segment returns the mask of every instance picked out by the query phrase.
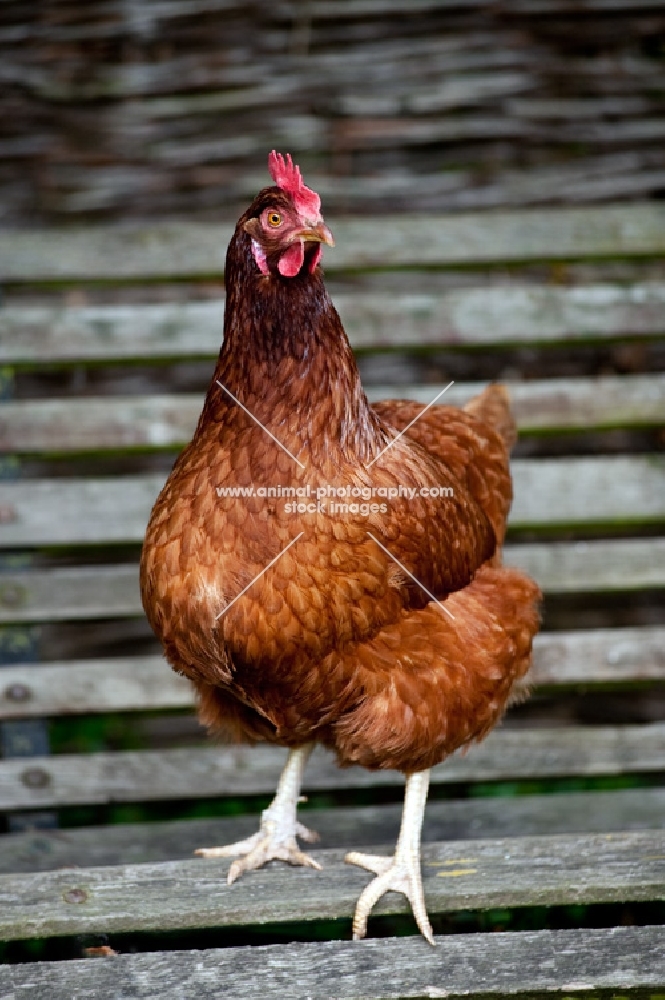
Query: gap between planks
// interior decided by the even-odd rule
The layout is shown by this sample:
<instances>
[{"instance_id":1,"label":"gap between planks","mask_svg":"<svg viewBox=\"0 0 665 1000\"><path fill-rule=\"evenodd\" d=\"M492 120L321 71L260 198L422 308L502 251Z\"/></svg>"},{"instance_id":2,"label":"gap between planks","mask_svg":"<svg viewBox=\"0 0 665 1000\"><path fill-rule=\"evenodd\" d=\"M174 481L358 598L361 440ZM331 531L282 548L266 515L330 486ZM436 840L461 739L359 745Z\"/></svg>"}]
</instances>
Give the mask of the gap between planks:
<instances>
[{"instance_id":1,"label":"gap between planks","mask_svg":"<svg viewBox=\"0 0 665 1000\"><path fill-rule=\"evenodd\" d=\"M665 788L645 788L603 792L574 792L510 797L483 797L464 800L431 800L427 805L422 833L423 842L582 833L610 833L662 829L665 818ZM0 874L115 865L155 863L191 859L197 847L236 842L254 834L258 826L258 815L252 814L223 818L178 820L49 831L37 830L0 836ZM300 817L319 834L318 848L362 849L397 839L402 811L402 804L300 810Z\"/></svg>"}]
</instances>

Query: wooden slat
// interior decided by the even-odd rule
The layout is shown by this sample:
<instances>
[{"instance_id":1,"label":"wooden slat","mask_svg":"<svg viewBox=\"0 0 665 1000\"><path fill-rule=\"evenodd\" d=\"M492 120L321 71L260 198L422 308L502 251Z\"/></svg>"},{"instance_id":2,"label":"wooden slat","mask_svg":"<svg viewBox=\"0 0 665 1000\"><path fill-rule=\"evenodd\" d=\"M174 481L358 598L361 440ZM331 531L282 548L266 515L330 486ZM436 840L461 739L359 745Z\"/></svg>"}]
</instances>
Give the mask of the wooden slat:
<instances>
[{"instance_id":1,"label":"wooden slat","mask_svg":"<svg viewBox=\"0 0 665 1000\"><path fill-rule=\"evenodd\" d=\"M535 434L562 431L636 427L665 424L665 376L659 375L609 376L587 379L564 378L524 382L502 381L508 390L520 434ZM428 405L445 386L416 385L412 386L373 386L366 389L371 402L384 399L407 398ZM441 404L462 406L485 387L487 383L460 383L452 386L440 400Z\"/></svg>"},{"instance_id":2,"label":"wooden slat","mask_svg":"<svg viewBox=\"0 0 665 1000\"><path fill-rule=\"evenodd\" d=\"M516 460L511 464L514 489L514 500L509 519L510 527L528 526L533 527L548 525L610 523L616 522L633 523L661 520L665 515L665 458L645 456L590 459L571 458L533 462Z\"/></svg>"},{"instance_id":3,"label":"wooden slat","mask_svg":"<svg viewBox=\"0 0 665 1000\"><path fill-rule=\"evenodd\" d=\"M95 399L29 400L4 403L0 409L0 449L22 453L73 452L98 451L102 449L144 449L181 447L191 439L203 402L202 394L117 397ZM643 375L589 379L561 379L539 382L507 383L520 433L532 433L665 424L665 375ZM367 392L371 401L389 398L407 398L427 404L445 388L442 384L417 386L374 388ZM445 397L449 405L460 406L485 387L486 383L452 385Z\"/></svg>"},{"instance_id":4,"label":"wooden slat","mask_svg":"<svg viewBox=\"0 0 665 1000\"><path fill-rule=\"evenodd\" d=\"M515 460L512 465L515 498L509 521L510 527L519 528L561 525L641 524L658 522L665 518L665 458L658 456L639 457L575 458L544 460ZM150 474L112 479L25 480L0 484L0 547L90 544L136 543L142 541L151 508L164 482L163 475Z\"/></svg>"},{"instance_id":5,"label":"wooden slat","mask_svg":"<svg viewBox=\"0 0 665 1000\"><path fill-rule=\"evenodd\" d=\"M4 667L0 679L0 719L97 712L176 709L193 707L195 703L191 686L185 678L174 673L161 656L136 656L132 657L56 663L31 667Z\"/></svg>"},{"instance_id":6,"label":"wooden slat","mask_svg":"<svg viewBox=\"0 0 665 1000\"><path fill-rule=\"evenodd\" d=\"M665 539L653 538L594 542L583 542L508 546L504 551L504 560L507 565L523 569L535 578L547 593L574 593L616 591L665 587Z\"/></svg>"},{"instance_id":7,"label":"wooden slat","mask_svg":"<svg viewBox=\"0 0 665 1000\"><path fill-rule=\"evenodd\" d=\"M282 1000L286 997L306 997L312 1000L373 1000L420 1000L424 997L464 998L468 1000L507 1000L586 995L656 999L665 981L665 936L660 926L511 933L440 936L434 949L417 938L381 938L360 942L321 941L262 947L124 954L98 961L47 962L0 968L0 1000L72 1000L83 988L88 996L122 1000L129 996L146 1000L180 1000L204 997L208 1000L246 1000L259 994L266 1000Z\"/></svg>"},{"instance_id":8,"label":"wooden slat","mask_svg":"<svg viewBox=\"0 0 665 1000\"><path fill-rule=\"evenodd\" d=\"M609 792L586 792L432 801L427 805L422 833L423 842L581 833L609 833L661 829L665 820L665 788L644 788ZM254 813L227 818L181 820L48 831L40 830L0 836L0 874L54 870L66 867L94 867L124 864L139 864L191 859L197 847L235 842L255 833L259 819ZM318 848L361 849L397 839L403 805L397 804L310 810L300 816L319 834Z\"/></svg>"},{"instance_id":9,"label":"wooden slat","mask_svg":"<svg viewBox=\"0 0 665 1000\"><path fill-rule=\"evenodd\" d=\"M78 620L142 615L138 584L138 567L132 563L106 566L87 566L56 569L22 570L4 570L0 578L0 623ZM655 538L507 546L503 553L506 564L525 570L537 580L543 590L549 593L622 592L665 587L665 538Z\"/></svg>"},{"instance_id":10,"label":"wooden slat","mask_svg":"<svg viewBox=\"0 0 665 1000\"><path fill-rule=\"evenodd\" d=\"M609 285L566 287L516 284L451 290L437 295L424 293L383 295L364 293L336 295L334 299L353 347L359 350L386 347L438 346L471 347L495 344L607 339L613 337L652 336L665 332L665 284L652 282L625 286ZM222 339L224 302L220 292L219 300L202 302L73 307L9 306L0 310L0 362L44 365L50 362L103 361L144 358L215 357Z\"/></svg>"},{"instance_id":11,"label":"wooden slat","mask_svg":"<svg viewBox=\"0 0 665 1000\"><path fill-rule=\"evenodd\" d=\"M162 751L106 753L0 760L0 809L31 809L69 805L148 800L185 799L205 796L273 794L286 757L281 747L205 747ZM466 755L456 754L433 770L433 780L446 783L521 779L665 771L665 724L656 723L642 726L582 727L537 730L506 727L491 734L482 744L472 746ZM359 768L339 770L331 754L317 750L305 774L304 791L396 785L402 777L389 771L370 772Z\"/></svg>"},{"instance_id":12,"label":"wooden slat","mask_svg":"<svg viewBox=\"0 0 665 1000\"><path fill-rule=\"evenodd\" d=\"M655 256L665 252L665 207L657 202L638 204L461 214L457 216L397 216L372 218L370 239L366 220L349 219L329 220L337 242L335 250L325 254L327 270L384 268L419 265L434 266L466 265L541 260ZM197 223L169 223L139 226L101 227L62 231L22 231L0 234L0 280L7 282L57 281L209 276L223 272L225 253L232 231L228 225Z\"/></svg>"},{"instance_id":13,"label":"wooden slat","mask_svg":"<svg viewBox=\"0 0 665 1000\"><path fill-rule=\"evenodd\" d=\"M623 682L660 681L665 679L665 628L602 629L576 632L542 633L535 638L533 666L525 680L525 684L543 687L586 685L611 685Z\"/></svg>"},{"instance_id":14,"label":"wooden slat","mask_svg":"<svg viewBox=\"0 0 665 1000\"><path fill-rule=\"evenodd\" d=\"M194 707L192 688L185 678L174 673L160 656L134 656L94 660L66 661L41 665L5 667L0 675L0 719L104 712L176 709ZM558 687L632 684L649 681L665 682L665 628L613 629L560 633L543 633L536 637L533 666L524 682L528 687Z\"/></svg>"},{"instance_id":15,"label":"wooden slat","mask_svg":"<svg viewBox=\"0 0 665 1000\"><path fill-rule=\"evenodd\" d=\"M556 524L641 523L661 520L665 515L665 464L660 457L515 461L513 465L515 499L510 519L512 527L531 527ZM112 479L43 480L0 484L0 506L6 513L0 526L0 546L135 542L142 540L151 507L164 481L160 474Z\"/></svg>"},{"instance_id":16,"label":"wooden slat","mask_svg":"<svg viewBox=\"0 0 665 1000\"><path fill-rule=\"evenodd\" d=\"M314 852L324 869L295 871L283 865L261 869L233 886L224 884L229 861L197 860L130 866L0 876L0 937L6 940L67 934L242 925L350 917L360 890L369 881L366 872L345 864L343 849ZM570 835L423 845L424 890L430 912L483 908L639 901L661 898L665 890L665 833L657 830L609 835ZM381 899L374 913L408 913L408 904L401 894L391 893Z\"/></svg>"}]
</instances>

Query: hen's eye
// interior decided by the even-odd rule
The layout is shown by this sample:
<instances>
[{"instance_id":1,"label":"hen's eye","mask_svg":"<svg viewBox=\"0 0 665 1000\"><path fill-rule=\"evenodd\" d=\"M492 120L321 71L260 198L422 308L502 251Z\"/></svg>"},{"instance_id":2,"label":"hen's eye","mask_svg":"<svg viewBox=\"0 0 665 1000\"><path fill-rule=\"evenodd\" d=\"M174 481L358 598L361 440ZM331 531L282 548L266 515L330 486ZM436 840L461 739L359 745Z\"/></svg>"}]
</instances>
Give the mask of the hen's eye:
<instances>
[{"instance_id":1,"label":"hen's eye","mask_svg":"<svg viewBox=\"0 0 665 1000\"><path fill-rule=\"evenodd\" d=\"M282 221L282 217L277 211L272 211L268 213L267 218L268 223L270 226L275 228L280 226Z\"/></svg>"}]
</instances>

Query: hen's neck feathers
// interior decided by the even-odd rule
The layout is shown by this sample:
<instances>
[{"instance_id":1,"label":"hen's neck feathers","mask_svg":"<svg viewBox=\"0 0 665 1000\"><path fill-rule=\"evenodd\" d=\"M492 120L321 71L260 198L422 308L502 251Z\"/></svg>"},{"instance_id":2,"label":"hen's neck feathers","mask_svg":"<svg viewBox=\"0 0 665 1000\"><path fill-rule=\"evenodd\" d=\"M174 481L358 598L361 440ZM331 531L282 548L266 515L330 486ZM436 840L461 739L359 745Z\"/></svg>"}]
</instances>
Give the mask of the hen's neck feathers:
<instances>
[{"instance_id":1,"label":"hen's neck feathers","mask_svg":"<svg viewBox=\"0 0 665 1000\"><path fill-rule=\"evenodd\" d=\"M216 383L220 382L261 422L284 441L284 433L296 438L297 450L306 449L312 458L334 459L336 449L344 459L366 462L380 452L391 436L368 403L345 331L325 288L319 267L310 275L306 264L297 276L287 279L272 271L267 277L260 273L252 254L250 237L243 231L241 219L230 245L226 265L226 302L223 343L205 409L212 406L218 421L238 408ZM285 427L284 412L289 414ZM314 244L306 253L314 252Z\"/></svg>"}]
</instances>

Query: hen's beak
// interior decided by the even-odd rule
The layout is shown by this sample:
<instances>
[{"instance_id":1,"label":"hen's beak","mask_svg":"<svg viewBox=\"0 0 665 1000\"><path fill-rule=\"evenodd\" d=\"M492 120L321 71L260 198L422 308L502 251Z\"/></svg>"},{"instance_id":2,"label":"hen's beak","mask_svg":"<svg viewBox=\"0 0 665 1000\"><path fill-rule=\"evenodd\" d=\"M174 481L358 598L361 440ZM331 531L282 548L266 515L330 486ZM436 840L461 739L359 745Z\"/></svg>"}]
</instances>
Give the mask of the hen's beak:
<instances>
[{"instance_id":1,"label":"hen's beak","mask_svg":"<svg viewBox=\"0 0 665 1000\"><path fill-rule=\"evenodd\" d=\"M305 228L296 234L296 238L299 238L307 242L315 242L322 243L330 247L334 247L335 243L331 232L324 222L319 223L319 224Z\"/></svg>"}]
</instances>

